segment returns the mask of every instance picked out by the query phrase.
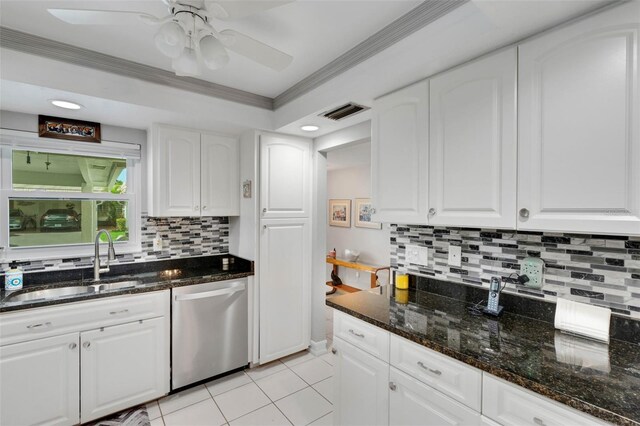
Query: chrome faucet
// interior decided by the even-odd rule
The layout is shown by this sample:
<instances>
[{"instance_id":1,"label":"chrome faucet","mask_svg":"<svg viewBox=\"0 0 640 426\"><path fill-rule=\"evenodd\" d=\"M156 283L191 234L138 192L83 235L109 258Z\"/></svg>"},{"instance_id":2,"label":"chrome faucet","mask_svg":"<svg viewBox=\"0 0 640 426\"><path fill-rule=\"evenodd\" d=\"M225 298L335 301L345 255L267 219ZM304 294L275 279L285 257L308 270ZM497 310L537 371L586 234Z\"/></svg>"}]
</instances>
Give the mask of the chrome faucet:
<instances>
[{"instance_id":1,"label":"chrome faucet","mask_svg":"<svg viewBox=\"0 0 640 426\"><path fill-rule=\"evenodd\" d=\"M95 240L95 249L94 272L94 281L100 281L100 272L109 272L110 261L115 259L116 257L112 239L109 232L104 229L102 229L97 232ZM102 268L100 262L99 251L100 237L103 233L107 235L108 241L108 252L106 264L106 267Z\"/></svg>"}]
</instances>

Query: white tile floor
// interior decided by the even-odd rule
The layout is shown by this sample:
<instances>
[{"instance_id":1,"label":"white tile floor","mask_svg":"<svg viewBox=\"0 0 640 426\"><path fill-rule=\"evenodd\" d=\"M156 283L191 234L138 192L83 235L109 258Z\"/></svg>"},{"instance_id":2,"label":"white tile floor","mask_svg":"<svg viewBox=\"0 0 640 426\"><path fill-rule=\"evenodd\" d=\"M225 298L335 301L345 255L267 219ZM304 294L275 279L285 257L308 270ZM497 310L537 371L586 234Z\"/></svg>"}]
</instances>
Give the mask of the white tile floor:
<instances>
[{"instance_id":1,"label":"white tile floor","mask_svg":"<svg viewBox=\"0 0 640 426\"><path fill-rule=\"evenodd\" d=\"M331 352L317 357L307 351L303 351L265 365L228 376L147 404L147 409L152 426L244 425L249 426L284 425L333 425L332 388L333 356ZM327 337L331 348L332 340L333 310L327 307Z\"/></svg>"}]
</instances>

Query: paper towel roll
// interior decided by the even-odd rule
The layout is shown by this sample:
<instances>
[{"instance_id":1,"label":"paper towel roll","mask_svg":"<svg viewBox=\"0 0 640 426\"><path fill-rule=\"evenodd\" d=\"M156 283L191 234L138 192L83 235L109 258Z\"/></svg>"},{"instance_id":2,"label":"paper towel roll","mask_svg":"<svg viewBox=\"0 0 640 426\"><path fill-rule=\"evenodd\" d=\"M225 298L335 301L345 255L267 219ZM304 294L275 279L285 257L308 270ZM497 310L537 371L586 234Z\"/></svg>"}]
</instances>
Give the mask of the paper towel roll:
<instances>
[{"instance_id":1,"label":"paper towel roll","mask_svg":"<svg viewBox=\"0 0 640 426\"><path fill-rule=\"evenodd\" d=\"M610 309L572 301L566 299L558 298L557 302L555 318L555 328L609 343L609 328L611 313Z\"/></svg>"}]
</instances>

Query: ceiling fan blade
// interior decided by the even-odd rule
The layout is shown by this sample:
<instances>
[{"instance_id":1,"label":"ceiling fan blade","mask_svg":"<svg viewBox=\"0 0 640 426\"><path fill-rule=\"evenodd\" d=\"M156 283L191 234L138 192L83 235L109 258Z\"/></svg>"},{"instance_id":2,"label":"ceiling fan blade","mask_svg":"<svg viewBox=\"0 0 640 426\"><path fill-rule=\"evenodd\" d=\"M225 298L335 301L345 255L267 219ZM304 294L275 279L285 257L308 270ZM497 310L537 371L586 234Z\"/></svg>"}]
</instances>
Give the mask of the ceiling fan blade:
<instances>
[{"instance_id":1,"label":"ceiling fan blade","mask_svg":"<svg viewBox=\"0 0 640 426\"><path fill-rule=\"evenodd\" d=\"M240 19L250 15L281 6L296 0L225 0L217 1L213 1L207 1L207 9L213 14L215 18L226 21L231 20Z\"/></svg>"},{"instance_id":2,"label":"ceiling fan blade","mask_svg":"<svg viewBox=\"0 0 640 426\"><path fill-rule=\"evenodd\" d=\"M281 71L287 67L292 61L293 57L283 52L256 40L246 35L231 29L220 31L220 40L225 47L233 51L254 61L277 71Z\"/></svg>"},{"instance_id":3,"label":"ceiling fan blade","mask_svg":"<svg viewBox=\"0 0 640 426\"><path fill-rule=\"evenodd\" d=\"M156 22L160 20L157 17L143 12L121 11L92 10L70 9L48 9L48 12L59 19L70 24L85 25L133 25L138 24L142 21L147 22Z\"/></svg>"}]
</instances>

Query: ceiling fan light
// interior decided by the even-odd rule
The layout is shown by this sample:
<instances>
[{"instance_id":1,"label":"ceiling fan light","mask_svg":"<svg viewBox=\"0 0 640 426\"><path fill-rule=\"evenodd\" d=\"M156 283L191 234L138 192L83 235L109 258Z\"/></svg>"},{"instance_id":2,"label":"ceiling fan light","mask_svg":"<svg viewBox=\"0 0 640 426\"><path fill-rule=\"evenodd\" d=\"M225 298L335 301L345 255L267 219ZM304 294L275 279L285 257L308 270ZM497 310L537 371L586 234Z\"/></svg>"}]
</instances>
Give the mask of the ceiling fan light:
<instances>
[{"instance_id":1,"label":"ceiling fan light","mask_svg":"<svg viewBox=\"0 0 640 426\"><path fill-rule=\"evenodd\" d=\"M228 53L219 40L212 36L205 36L200 41L199 47L203 62L207 68L214 70L224 67L229 61Z\"/></svg>"},{"instance_id":2,"label":"ceiling fan light","mask_svg":"<svg viewBox=\"0 0 640 426\"><path fill-rule=\"evenodd\" d=\"M200 68L198 63L198 59L196 53L193 49L189 48L185 48L181 55L177 58L172 61L172 67L175 72L176 76L198 76L200 73Z\"/></svg>"},{"instance_id":3,"label":"ceiling fan light","mask_svg":"<svg viewBox=\"0 0 640 426\"><path fill-rule=\"evenodd\" d=\"M173 58L177 58L181 56L185 47L186 35L184 31L180 25L173 21L171 21L164 24L156 34L154 38L155 44L159 51L168 57Z\"/></svg>"}]
</instances>

